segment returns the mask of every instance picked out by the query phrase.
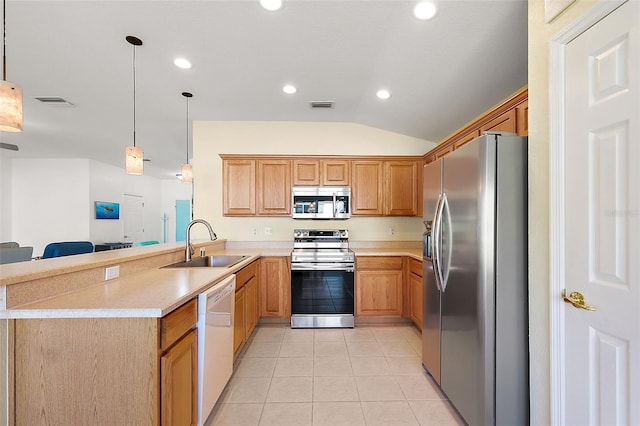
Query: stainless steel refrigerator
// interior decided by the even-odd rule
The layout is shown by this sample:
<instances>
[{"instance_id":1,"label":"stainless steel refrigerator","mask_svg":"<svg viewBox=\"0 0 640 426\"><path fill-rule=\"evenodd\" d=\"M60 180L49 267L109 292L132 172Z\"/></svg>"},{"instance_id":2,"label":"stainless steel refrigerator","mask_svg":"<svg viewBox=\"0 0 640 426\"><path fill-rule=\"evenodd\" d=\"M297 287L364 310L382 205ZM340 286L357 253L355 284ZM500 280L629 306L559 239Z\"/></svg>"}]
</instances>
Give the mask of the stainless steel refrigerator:
<instances>
[{"instance_id":1,"label":"stainless steel refrigerator","mask_svg":"<svg viewBox=\"0 0 640 426\"><path fill-rule=\"evenodd\" d=\"M423 334L423 366L433 377L467 423L471 425L524 425L529 423L528 360L527 222L527 139L506 133L487 133L424 168L424 219L426 230L423 236L424 273Z\"/></svg>"}]
</instances>

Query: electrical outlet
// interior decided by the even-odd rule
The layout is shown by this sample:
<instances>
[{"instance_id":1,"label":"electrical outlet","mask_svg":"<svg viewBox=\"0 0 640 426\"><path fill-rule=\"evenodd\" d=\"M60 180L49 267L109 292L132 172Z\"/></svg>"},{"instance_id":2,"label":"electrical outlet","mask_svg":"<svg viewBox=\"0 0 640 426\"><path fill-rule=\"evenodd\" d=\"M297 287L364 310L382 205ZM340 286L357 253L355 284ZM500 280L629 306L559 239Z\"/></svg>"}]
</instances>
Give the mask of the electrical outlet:
<instances>
[{"instance_id":1,"label":"electrical outlet","mask_svg":"<svg viewBox=\"0 0 640 426\"><path fill-rule=\"evenodd\" d=\"M394 227L390 227L389 230L389 234L391 235L395 235L395 231L396 232Z\"/></svg>"},{"instance_id":2,"label":"electrical outlet","mask_svg":"<svg viewBox=\"0 0 640 426\"><path fill-rule=\"evenodd\" d=\"M268 227L265 227L264 229L265 235L272 235L272 228Z\"/></svg>"},{"instance_id":3,"label":"electrical outlet","mask_svg":"<svg viewBox=\"0 0 640 426\"><path fill-rule=\"evenodd\" d=\"M105 268L105 280L107 280L114 279L119 277L119 265L115 266Z\"/></svg>"},{"instance_id":4,"label":"electrical outlet","mask_svg":"<svg viewBox=\"0 0 640 426\"><path fill-rule=\"evenodd\" d=\"M257 228L253 228L252 230L252 234L253 236L257 236L258 234L258 230Z\"/></svg>"}]
</instances>

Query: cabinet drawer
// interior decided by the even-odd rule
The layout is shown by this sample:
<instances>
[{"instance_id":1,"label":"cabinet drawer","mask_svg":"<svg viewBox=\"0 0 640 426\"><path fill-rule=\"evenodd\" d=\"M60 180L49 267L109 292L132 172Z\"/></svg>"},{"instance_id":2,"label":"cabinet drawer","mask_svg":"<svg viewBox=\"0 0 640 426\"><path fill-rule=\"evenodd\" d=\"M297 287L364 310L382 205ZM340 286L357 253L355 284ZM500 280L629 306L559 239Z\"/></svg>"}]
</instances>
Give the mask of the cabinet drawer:
<instances>
[{"instance_id":1,"label":"cabinet drawer","mask_svg":"<svg viewBox=\"0 0 640 426\"><path fill-rule=\"evenodd\" d=\"M368 256L362 257L356 257L356 269L359 270L369 269L378 270L402 270L402 257Z\"/></svg>"},{"instance_id":2,"label":"cabinet drawer","mask_svg":"<svg viewBox=\"0 0 640 426\"><path fill-rule=\"evenodd\" d=\"M257 275L257 269L258 261L253 262L236 273L236 291L237 291L246 284L250 280Z\"/></svg>"},{"instance_id":3,"label":"cabinet drawer","mask_svg":"<svg viewBox=\"0 0 640 426\"><path fill-rule=\"evenodd\" d=\"M409 262L409 271L412 273L417 275L421 277L423 276L423 267L422 262L416 260L410 257Z\"/></svg>"},{"instance_id":4,"label":"cabinet drawer","mask_svg":"<svg viewBox=\"0 0 640 426\"><path fill-rule=\"evenodd\" d=\"M162 352L167 349L189 330L194 327L197 321L197 303L196 299L193 299L162 318L161 317L160 343Z\"/></svg>"}]
</instances>

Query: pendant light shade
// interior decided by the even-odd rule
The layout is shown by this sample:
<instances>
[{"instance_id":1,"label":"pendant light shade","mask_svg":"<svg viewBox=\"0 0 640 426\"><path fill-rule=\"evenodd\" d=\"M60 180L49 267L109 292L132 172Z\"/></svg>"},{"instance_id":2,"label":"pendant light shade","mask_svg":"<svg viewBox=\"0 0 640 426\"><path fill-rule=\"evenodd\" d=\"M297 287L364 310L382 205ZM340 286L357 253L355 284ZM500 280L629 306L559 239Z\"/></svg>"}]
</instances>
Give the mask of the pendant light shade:
<instances>
[{"instance_id":1,"label":"pendant light shade","mask_svg":"<svg viewBox=\"0 0 640 426\"><path fill-rule=\"evenodd\" d=\"M139 38L132 36L127 36L125 40L133 46L133 146L128 146L126 149L126 158L125 165L126 173L132 175L143 175L143 151L140 147L136 147L136 64L135 60L136 46L139 46L143 44Z\"/></svg>"},{"instance_id":2,"label":"pendant light shade","mask_svg":"<svg viewBox=\"0 0 640 426\"><path fill-rule=\"evenodd\" d=\"M132 175L143 175L143 152L141 148L133 146L126 147L126 173Z\"/></svg>"},{"instance_id":3,"label":"pendant light shade","mask_svg":"<svg viewBox=\"0 0 640 426\"><path fill-rule=\"evenodd\" d=\"M189 155L189 100L193 95L188 92L182 92L182 94L186 99L186 123L187 127L186 134L186 162L182 166L181 170L182 178L183 183L193 183L193 169L189 162L188 153Z\"/></svg>"},{"instance_id":4,"label":"pendant light shade","mask_svg":"<svg viewBox=\"0 0 640 426\"><path fill-rule=\"evenodd\" d=\"M3 0L3 79L0 83L0 131L13 132L21 132L23 128L22 101L22 92L19 86L6 80L6 1Z\"/></svg>"},{"instance_id":5,"label":"pendant light shade","mask_svg":"<svg viewBox=\"0 0 640 426\"><path fill-rule=\"evenodd\" d=\"M182 181L184 183L189 183L193 182L193 169L191 165L187 163L183 164L181 169Z\"/></svg>"}]
</instances>

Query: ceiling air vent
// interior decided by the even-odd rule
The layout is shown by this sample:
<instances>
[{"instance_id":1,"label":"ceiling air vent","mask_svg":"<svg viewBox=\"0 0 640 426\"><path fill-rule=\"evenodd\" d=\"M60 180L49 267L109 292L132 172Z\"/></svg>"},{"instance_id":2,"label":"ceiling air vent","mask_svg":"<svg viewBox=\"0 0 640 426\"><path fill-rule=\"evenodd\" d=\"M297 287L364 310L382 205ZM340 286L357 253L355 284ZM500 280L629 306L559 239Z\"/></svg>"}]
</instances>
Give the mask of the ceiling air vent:
<instances>
[{"instance_id":1,"label":"ceiling air vent","mask_svg":"<svg viewBox=\"0 0 640 426\"><path fill-rule=\"evenodd\" d=\"M49 96L51 97L43 96L38 96L34 98L41 102L49 105L62 106L73 106L75 105L61 97L57 97Z\"/></svg>"},{"instance_id":2,"label":"ceiling air vent","mask_svg":"<svg viewBox=\"0 0 640 426\"><path fill-rule=\"evenodd\" d=\"M332 102L334 101L310 101L309 103L312 109L313 108L333 108L334 103Z\"/></svg>"}]
</instances>

